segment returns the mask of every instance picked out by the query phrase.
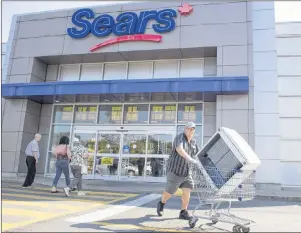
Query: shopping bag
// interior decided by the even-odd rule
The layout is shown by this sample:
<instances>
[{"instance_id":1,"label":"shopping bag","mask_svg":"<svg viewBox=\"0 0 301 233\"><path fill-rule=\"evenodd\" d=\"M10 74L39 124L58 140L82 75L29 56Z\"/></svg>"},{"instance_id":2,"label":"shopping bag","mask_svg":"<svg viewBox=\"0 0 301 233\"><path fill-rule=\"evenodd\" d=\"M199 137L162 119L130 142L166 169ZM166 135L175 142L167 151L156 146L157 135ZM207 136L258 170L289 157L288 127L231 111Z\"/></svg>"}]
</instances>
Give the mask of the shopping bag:
<instances>
[{"instance_id":1,"label":"shopping bag","mask_svg":"<svg viewBox=\"0 0 301 233\"><path fill-rule=\"evenodd\" d=\"M88 169L86 165L82 165L81 168L81 174L83 175L87 175L88 173Z\"/></svg>"}]
</instances>

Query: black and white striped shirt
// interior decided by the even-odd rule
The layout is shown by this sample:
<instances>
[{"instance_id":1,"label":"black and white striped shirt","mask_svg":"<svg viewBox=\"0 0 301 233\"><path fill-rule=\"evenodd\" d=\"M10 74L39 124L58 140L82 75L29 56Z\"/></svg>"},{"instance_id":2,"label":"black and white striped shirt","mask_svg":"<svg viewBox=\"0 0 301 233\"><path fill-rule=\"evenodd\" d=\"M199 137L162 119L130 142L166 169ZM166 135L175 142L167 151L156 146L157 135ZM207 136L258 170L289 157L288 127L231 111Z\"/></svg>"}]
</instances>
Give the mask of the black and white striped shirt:
<instances>
[{"instance_id":1,"label":"black and white striped shirt","mask_svg":"<svg viewBox=\"0 0 301 233\"><path fill-rule=\"evenodd\" d=\"M185 152L193 158L195 157L199 150L199 146L197 144L195 139L192 139L189 143L185 134L181 133L175 137L173 144L172 151L167 163L167 172L171 172L179 176L184 177L188 176L189 172L189 170L188 161L183 157L176 151L176 148L180 146L185 150Z\"/></svg>"}]
</instances>

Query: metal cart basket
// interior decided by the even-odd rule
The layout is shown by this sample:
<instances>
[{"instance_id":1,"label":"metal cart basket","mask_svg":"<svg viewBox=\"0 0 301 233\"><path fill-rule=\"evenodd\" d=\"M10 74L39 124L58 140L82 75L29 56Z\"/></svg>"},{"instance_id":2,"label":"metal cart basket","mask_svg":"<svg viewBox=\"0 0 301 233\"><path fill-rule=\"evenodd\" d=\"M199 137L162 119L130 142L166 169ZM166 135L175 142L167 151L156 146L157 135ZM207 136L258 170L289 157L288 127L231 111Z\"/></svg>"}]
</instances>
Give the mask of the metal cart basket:
<instances>
[{"instance_id":1,"label":"metal cart basket","mask_svg":"<svg viewBox=\"0 0 301 233\"><path fill-rule=\"evenodd\" d=\"M192 212L192 218L189 222L189 227L194 228L199 218L210 220L214 224L221 222L233 224L233 232L250 232L250 227L256 223L252 220L241 218L230 213L231 209L231 203L234 201L241 201L252 200L255 196L255 171L247 177L242 170L218 170L214 167L205 167L201 164L193 165L192 172L192 176L195 184L195 188L197 192L199 203ZM195 212L202 207L206 207L210 207L209 211L203 216L198 216ZM241 180L242 176L245 180L237 186L237 180ZM227 203L227 208L220 208L222 203ZM225 188L224 186L226 179L229 179Z\"/></svg>"},{"instance_id":2,"label":"metal cart basket","mask_svg":"<svg viewBox=\"0 0 301 233\"><path fill-rule=\"evenodd\" d=\"M257 156L252 149L242 137L234 130L222 127L217 131L196 156L198 163L194 165L190 164L190 169L198 196L199 202L198 206L193 210L193 217L189 222L190 227L194 227L199 218L207 219L212 221L212 223L222 222L234 224L233 232L249 232L251 227L255 222L251 220L240 218L230 213L231 207L231 202L236 201L252 200L255 196L255 171L261 163ZM203 206L211 206L210 210L206 217L196 216L196 210ZM220 208L222 203L228 203L228 208Z\"/></svg>"}]
</instances>

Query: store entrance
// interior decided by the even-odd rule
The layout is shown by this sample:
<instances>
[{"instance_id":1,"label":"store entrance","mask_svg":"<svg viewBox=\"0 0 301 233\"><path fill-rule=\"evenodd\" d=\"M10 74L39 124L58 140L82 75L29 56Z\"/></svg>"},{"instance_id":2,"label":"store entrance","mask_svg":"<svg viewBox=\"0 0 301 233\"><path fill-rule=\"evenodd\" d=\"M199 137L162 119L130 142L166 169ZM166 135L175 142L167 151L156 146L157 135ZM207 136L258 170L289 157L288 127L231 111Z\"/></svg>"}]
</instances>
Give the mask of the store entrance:
<instances>
[{"instance_id":1,"label":"store entrance","mask_svg":"<svg viewBox=\"0 0 301 233\"><path fill-rule=\"evenodd\" d=\"M75 128L73 133L72 142L77 141L87 149L88 154L85 161L88 166L88 174L83 177L87 179L98 179L122 181L138 181L161 182L165 182L166 178L166 162L170 154L172 147L172 143L176 130L174 126L162 126L158 127L154 126L146 126L140 127L136 126L126 127L104 127L94 128L81 126Z\"/></svg>"}]
</instances>

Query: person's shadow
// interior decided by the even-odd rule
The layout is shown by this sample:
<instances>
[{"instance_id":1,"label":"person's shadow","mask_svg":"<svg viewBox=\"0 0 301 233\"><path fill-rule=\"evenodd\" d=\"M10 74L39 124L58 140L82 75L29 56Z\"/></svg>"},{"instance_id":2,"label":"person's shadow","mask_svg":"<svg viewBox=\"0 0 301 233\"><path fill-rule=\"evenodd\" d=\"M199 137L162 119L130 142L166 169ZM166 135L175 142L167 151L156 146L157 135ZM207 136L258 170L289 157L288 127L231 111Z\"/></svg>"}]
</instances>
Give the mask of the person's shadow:
<instances>
[{"instance_id":1,"label":"person's shadow","mask_svg":"<svg viewBox=\"0 0 301 233\"><path fill-rule=\"evenodd\" d=\"M74 224L70 226L81 229L85 229L89 228L95 230L102 230L106 231L116 229L116 231L121 232L129 231L133 232L150 231L158 230L163 233L165 230L169 232L172 230L183 232L192 231L203 231L205 232L217 230L224 232L231 232L224 229L219 228L212 223L207 223L199 218L199 220L194 228L190 228L187 220L181 220L176 216L173 218L168 218L160 217L156 215L148 215L138 218L118 218L99 221L88 223L84 223Z\"/></svg>"}]
</instances>

